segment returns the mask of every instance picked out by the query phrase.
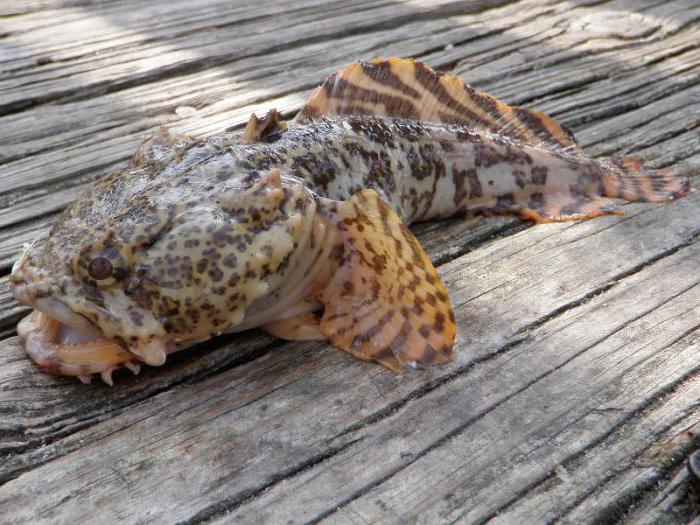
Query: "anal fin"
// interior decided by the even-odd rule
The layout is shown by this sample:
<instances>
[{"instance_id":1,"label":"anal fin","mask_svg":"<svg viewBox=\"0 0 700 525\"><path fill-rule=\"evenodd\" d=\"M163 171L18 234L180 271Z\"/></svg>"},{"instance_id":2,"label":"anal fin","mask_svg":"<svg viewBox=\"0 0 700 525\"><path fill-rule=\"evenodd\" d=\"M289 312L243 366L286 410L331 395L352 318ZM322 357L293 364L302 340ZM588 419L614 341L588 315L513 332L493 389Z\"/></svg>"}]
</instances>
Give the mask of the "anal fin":
<instances>
[{"instance_id":1,"label":"anal fin","mask_svg":"<svg viewBox=\"0 0 700 525\"><path fill-rule=\"evenodd\" d=\"M575 197L569 194L552 194L545 197L541 202L539 198L518 210L518 215L522 218L539 223L560 222L587 219L611 214L618 215L623 214L618 205L610 199L596 195L581 197Z\"/></svg>"},{"instance_id":2,"label":"anal fin","mask_svg":"<svg viewBox=\"0 0 700 525\"><path fill-rule=\"evenodd\" d=\"M278 338L291 341L302 341L325 340L326 336L320 331L320 319L311 312L298 316L276 320L261 326L264 331Z\"/></svg>"}]
</instances>

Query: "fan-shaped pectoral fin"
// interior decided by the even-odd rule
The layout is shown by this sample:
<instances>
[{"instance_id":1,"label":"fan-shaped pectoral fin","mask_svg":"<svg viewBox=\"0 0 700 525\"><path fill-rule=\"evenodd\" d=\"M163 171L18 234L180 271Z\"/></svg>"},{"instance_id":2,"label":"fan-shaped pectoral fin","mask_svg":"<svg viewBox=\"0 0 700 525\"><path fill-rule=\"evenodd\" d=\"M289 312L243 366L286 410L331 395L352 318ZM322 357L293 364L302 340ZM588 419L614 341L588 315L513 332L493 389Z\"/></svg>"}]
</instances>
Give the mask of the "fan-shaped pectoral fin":
<instances>
[{"instance_id":1,"label":"fan-shaped pectoral fin","mask_svg":"<svg viewBox=\"0 0 700 525\"><path fill-rule=\"evenodd\" d=\"M421 366L451 361L456 328L449 299L440 277L415 237L391 208L372 190L362 190L346 202L322 200L319 207L329 220L337 225L344 249L339 268L319 297L325 308L319 327L331 344L361 359L374 361L396 371L402 366Z\"/></svg>"}]
</instances>

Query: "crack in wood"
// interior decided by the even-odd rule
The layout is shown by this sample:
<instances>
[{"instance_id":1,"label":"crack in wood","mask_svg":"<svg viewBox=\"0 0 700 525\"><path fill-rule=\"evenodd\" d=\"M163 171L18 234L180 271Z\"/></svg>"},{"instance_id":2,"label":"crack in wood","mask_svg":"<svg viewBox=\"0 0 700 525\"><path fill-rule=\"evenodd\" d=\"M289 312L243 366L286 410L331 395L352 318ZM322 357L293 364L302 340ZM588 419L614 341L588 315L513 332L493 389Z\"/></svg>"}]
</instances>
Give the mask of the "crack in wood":
<instances>
[{"instance_id":1,"label":"crack in wood","mask_svg":"<svg viewBox=\"0 0 700 525\"><path fill-rule=\"evenodd\" d=\"M226 362L212 368L190 367L186 373L172 382L156 388L140 391L136 396L114 406L108 404L100 405L92 413L79 417L75 414L64 413L53 419L49 418L40 426L32 428L32 434L40 434L43 428L49 429L50 434L30 439L25 443L12 446L0 446L0 457L8 458L12 454L26 453L62 440L69 436L98 424L140 404L145 400L152 398L158 395L207 378L254 361L282 346L286 342L279 340L270 340L266 346L241 354ZM4 484L25 472L42 464L50 462L55 457L46 457L44 461L35 462L25 467L0 473L0 487ZM208 351L217 351L227 344L225 338L208 344ZM179 360L183 360L189 357L182 354L172 356L172 366L176 365ZM63 425L57 430L51 430L54 425L70 420L70 425ZM63 453L69 452L65 449Z\"/></svg>"},{"instance_id":2,"label":"crack in wood","mask_svg":"<svg viewBox=\"0 0 700 525\"><path fill-rule=\"evenodd\" d=\"M338 446L329 448L328 450L273 476L260 486L243 491L235 495L208 506L198 512L188 519L177 522L178 525L195 525L206 522L223 515L253 500L262 493L287 479L298 475L318 465L331 459L365 439L364 437L360 437Z\"/></svg>"},{"instance_id":3,"label":"crack in wood","mask_svg":"<svg viewBox=\"0 0 700 525\"><path fill-rule=\"evenodd\" d=\"M644 404L626 415L605 433L585 447L561 461L560 465L566 469L571 466L586 454L598 447L604 442L614 440L617 435L625 430L625 426L631 421L642 418L653 411L671 397L677 391L700 378L700 364L679 378L676 382L654 395ZM539 487L558 476L557 470L551 470L516 493L510 500L476 521L474 525L483 525L513 506L519 501L525 498ZM619 474L619 470L600 479L600 484L592 490L582 495L573 504L561 509L560 517L564 517L581 502L595 493L603 484L607 483ZM645 490L633 494L627 504L622 504L621 507L628 508L648 490L653 490L654 484L674 467L678 462L671 462L663 467L656 479L648 483ZM616 522L621 516L618 508L614 513L607 509L600 513L600 523L609 523ZM648 448L644 448L631 455L629 464L633 464L636 459L644 455ZM668 346L671 346L699 329L700 324L688 331ZM678 417L667 425L669 429L684 418ZM687 455L696 448L692 446L685 447L683 455ZM450 523L459 522L459 517ZM700 445L700 436L696 442Z\"/></svg>"}]
</instances>

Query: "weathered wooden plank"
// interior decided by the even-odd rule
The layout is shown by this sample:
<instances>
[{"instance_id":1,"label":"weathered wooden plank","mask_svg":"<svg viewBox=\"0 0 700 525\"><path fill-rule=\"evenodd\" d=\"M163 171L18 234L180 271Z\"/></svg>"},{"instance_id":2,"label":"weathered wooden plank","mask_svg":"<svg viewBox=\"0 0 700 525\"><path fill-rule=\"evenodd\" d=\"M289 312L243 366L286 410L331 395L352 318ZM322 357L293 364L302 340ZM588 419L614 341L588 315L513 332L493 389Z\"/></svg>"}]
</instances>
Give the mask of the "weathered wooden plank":
<instances>
[{"instance_id":1,"label":"weathered wooden plank","mask_svg":"<svg viewBox=\"0 0 700 525\"><path fill-rule=\"evenodd\" d=\"M520 497L514 504L503 510L494 519L495 523L523 523L544 518L548 520L563 519L569 523L619 521L633 522L655 516L656 520L669 522L672 515L670 507L681 503L689 485L685 470L684 460L698 443L698 428L688 427L688 422L700 421L697 382L688 382L660 395L660 399L644 409L597 444L565 464L556 466L546 480ZM644 494L649 494L650 501L644 506L636 502L630 513L630 505ZM609 404L598 411L599 415L620 409ZM663 481L669 474L673 479L667 484ZM655 489L665 486L660 492Z\"/></svg>"},{"instance_id":2,"label":"weathered wooden plank","mask_svg":"<svg viewBox=\"0 0 700 525\"><path fill-rule=\"evenodd\" d=\"M309 44L296 49L274 51L271 46L266 56L250 58L239 57L231 66L159 81L153 85L141 86L105 96L58 105L44 105L33 110L3 117L0 122L10 130L8 142L0 152L4 158L25 157L31 153L49 151L60 147L65 156L66 142L73 144L79 139L94 147L106 130L106 139L131 135L164 123L183 121L181 128L198 133L220 131L233 125L243 123L251 111L250 107L256 100L282 91L300 93L294 105L299 106L312 87L318 84L325 74L347 63L349 56L366 55L390 38L394 40L393 49L384 50L388 54L414 55L436 44L424 40L437 32L450 28L450 19L413 24L408 28L400 27L385 33L339 38L337 48L329 51L326 44ZM8 177L4 178L0 191L17 190L65 177L67 173L57 170L27 179L27 171L37 164L34 158L8 169ZM174 112L180 106L197 107L199 111L194 118L181 117ZM94 152L87 151L80 160L89 166L94 163ZM61 160L55 156L42 161L41 166L52 165ZM541 13L541 9L528 9L527 14L531 17ZM27 123L36 121L43 123L28 129ZM73 164L79 155L69 149ZM423 37L420 45L409 45L419 37ZM202 88L193 94L192 84ZM141 116L138 128L132 121ZM290 77L289 70L294 70L296 74ZM131 122L131 127L124 127L125 122Z\"/></svg>"},{"instance_id":3,"label":"weathered wooden plank","mask_svg":"<svg viewBox=\"0 0 700 525\"><path fill-rule=\"evenodd\" d=\"M370 524L385 515L389 508L397 521L419 520L425 523L459 520L478 523L496 517L500 511L552 475L559 465L587 450L607 434L634 419L635 413L663 392L685 381L692 381L693 388L674 403L688 410L696 406L699 391L697 362L700 295L697 276L671 290L667 287L677 283L677 273L663 283L665 290L651 286L650 279L661 285L659 275L651 269L622 282L623 286L538 329L495 372L486 368L487 380L465 379L441 388L429 402L424 398L384 428L375 428L348 461L334 465L332 471L345 473L358 488L344 501L337 517L334 509L321 514L332 518L330 522L343 522L356 517ZM330 496L329 491L319 492L341 476L318 476L313 486L305 488L314 499ZM698 247L660 264L660 268L676 268L683 258L697 258ZM378 458L388 451L378 443L395 442L389 450L408 450L412 458ZM462 416L462 407L431 417L440 406L468 405L467 413ZM656 297L650 301L639 301L639 294L651 287ZM405 431L420 417L422 432ZM570 521L577 524L588 516L584 515ZM484 408L484 397L495 406ZM367 467L381 461L381 469ZM437 430L426 438L426 428ZM600 480L601 470L596 471L593 478ZM538 513L536 521L547 517ZM593 482L584 478L580 484Z\"/></svg>"},{"instance_id":4,"label":"weathered wooden plank","mask_svg":"<svg viewBox=\"0 0 700 525\"><path fill-rule=\"evenodd\" d=\"M466 522L481 522L489 518L499 523L528 523L562 519L568 523L591 522L592 514L580 513L571 519L566 515L567 507L587 495L585 490L605 482L618 471L622 476L642 447L650 448L667 422L659 421L657 429L628 415L637 405L628 406L632 399L624 397L609 400L623 403L624 408L606 406L599 398L568 416L547 413L561 409L547 397L550 406L532 409L528 401L518 404L515 411L510 396L502 407L490 408L498 402L491 399L481 413L475 410L482 404L473 397L485 395L483 384L489 380L461 383L466 390L407 410L402 418L393 422L395 429L375 428L361 444L363 450L350 449L323 465L280 483L251 502L237 507L232 513L221 515L221 522L275 521L288 514L304 521L324 516L331 522L374 522L379 516L396 521L444 522L460 519ZM687 411L699 394L696 382L685 386L683 395L673 396L651 414L660 418L687 417ZM474 407L475 416L457 433L449 433L459 421L424 421L427 414L440 411L441 402L453 407L460 402ZM656 485L663 462L659 461L647 469L647 479L638 479L647 489ZM512 507L498 508L493 501L496 497L513 500L531 509L531 513L511 511ZM593 508L604 523L615 513L591 497ZM494 387L510 392L510 379L503 377ZM363 495L361 482L367 483L377 481L377 488ZM392 463L384 476L373 465ZM442 430L423 438L431 423ZM631 486L620 486L618 497L629 495ZM544 495L533 494L533 486L549 489ZM580 457L587 459L589 470L578 468ZM419 430L400 432L396 429L416 428L415 418L420 418ZM342 507L343 500L361 496L355 503ZM552 427L544 433L538 432L538 425ZM561 396L561 386L547 394ZM487 372L496 375L514 371L511 367L507 371ZM476 515L463 516L459 514L472 510ZM336 515L333 504L342 506Z\"/></svg>"},{"instance_id":5,"label":"weathered wooden plank","mask_svg":"<svg viewBox=\"0 0 700 525\"><path fill-rule=\"evenodd\" d=\"M1 112L15 111L41 102L76 96L85 96L146 81L150 78L209 67L258 54L266 49L293 45L297 42L327 40L360 31L367 32L410 20L418 16L439 16L453 12L480 10L496 2L474 2L447 0L415 1L409 3L336 1L331 3L307 0L285 3L281 10L279 3L269 0L254 4L220 2L194 9L184 0L176 0L173 5L158 2L145 4L141 9L111 9L95 12L79 10L82 16L72 17L57 26L56 22L14 35L12 31L18 22L2 25L8 44L17 49L17 55L5 65L6 74L0 77ZM15 69L31 68L17 75ZM45 67L35 68L38 59Z\"/></svg>"}]
</instances>

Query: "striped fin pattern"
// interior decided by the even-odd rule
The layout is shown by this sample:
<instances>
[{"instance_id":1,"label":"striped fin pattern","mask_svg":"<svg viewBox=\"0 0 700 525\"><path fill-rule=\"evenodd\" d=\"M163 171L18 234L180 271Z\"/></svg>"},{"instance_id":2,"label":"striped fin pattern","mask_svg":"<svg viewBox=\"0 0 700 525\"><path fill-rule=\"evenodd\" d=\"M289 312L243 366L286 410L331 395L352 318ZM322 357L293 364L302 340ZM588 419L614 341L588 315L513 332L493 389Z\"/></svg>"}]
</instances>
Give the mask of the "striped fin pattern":
<instances>
[{"instance_id":1,"label":"striped fin pattern","mask_svg":"<svg viewBox=\"0 0 700 525\"><path fill-rule=\"evenodd\" d=\"M536 146L579 154L580 150L573 134L550 117L538 112L509 105L485 93L480 93L460 79L436 72L424 64L410 59L393 59L354 63L329 76L313 93L294 121L300 124L318 117L327 117L337 115L369 115L411 119L418 121L465 125L475 129L492 132Z\"/></svg>"},{"instance_id":2,"label":"striped fin pattern","mask_svg":"<svg viewBox=\"0 0 700 525\"><path fill-rule=\"evenodd\" d=\"M608 197L624 199L628 201L657 202L664 202L682 197L690 191L690 181L688 177L678 173L674 168L657 169L657 170L645 168L643 160L632 157L605 158L602 162L609 167L603 178L603 194Z\"/></svg>"},{"instance_id":3,"label":"striped fin pattern","mask_svg":"<svg viewBox=\"0 0 700 525\"><path fill-rule=\"evenodd\" d=\"M320 328L331 344L361 359L375 361L391 369L397 370L402 366L419 366L451 361L456 328L449 299L444 285L417 240L387 203L373 190L362 190L347 201L321 200L321 212L331 221L336 223L343 243L343 254L340 267L319 298L325 306Z\"/></svg>"}]
</instances>

